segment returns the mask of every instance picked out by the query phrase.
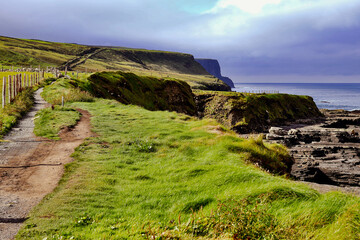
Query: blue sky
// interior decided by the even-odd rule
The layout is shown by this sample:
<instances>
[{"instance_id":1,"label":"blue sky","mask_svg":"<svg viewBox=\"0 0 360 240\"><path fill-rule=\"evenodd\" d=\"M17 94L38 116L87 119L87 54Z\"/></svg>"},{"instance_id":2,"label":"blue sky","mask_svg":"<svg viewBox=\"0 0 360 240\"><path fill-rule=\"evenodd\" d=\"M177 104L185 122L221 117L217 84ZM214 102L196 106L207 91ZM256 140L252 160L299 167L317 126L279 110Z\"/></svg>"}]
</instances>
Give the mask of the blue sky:
<instances>
[{"instance_id":1,"label":"blue sky","mask_svg":"<svg viewBox=\"0 0 360 240\"><path fill-rule=\"evenodd\" d=\"M176 51L191 53L196 57L218 59L222 66L223 74L241 82L254 81L260 82L273 81L305 81L360 82L360 0L155 0L104 0L100 1L90 0L32 0L19 0L15 3L10 1L2 2L0 10L0 35L64 42L104 45L110 45Z\"/></svg>"}]
</instances>

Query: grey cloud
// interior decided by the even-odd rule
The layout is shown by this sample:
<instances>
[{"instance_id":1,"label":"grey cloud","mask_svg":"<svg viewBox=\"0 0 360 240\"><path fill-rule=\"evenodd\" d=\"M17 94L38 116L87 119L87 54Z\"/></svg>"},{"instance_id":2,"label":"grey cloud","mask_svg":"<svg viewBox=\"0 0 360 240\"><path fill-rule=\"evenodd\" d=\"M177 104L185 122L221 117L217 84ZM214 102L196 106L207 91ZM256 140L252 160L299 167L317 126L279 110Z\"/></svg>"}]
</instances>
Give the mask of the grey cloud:
<instances>
[{"instance_id":1,"label":"grey cloud","mask_svg":"<svg viewBox=\"0 0 360 240\"><path fill-rule=\"evenodd\" d=\"M58 1L52 0L41 0L29 1L21 0L17 4L5 1L0 9L0 34L25 38L36 38L53 41L75 42L88 44L125 46L132 47L178 51L192 53L199 57L218 58L223 66L224 75L235 76L241 74L250 75L303 74L354 75L360 73L360 37L360 4L359 0L337 1L322 1L307 0L309 6L299 9L286 10L268 15L248 17L236 8L228 8L216 13L210 13L198 15L179 10L174 1L164 0L123 0L119 1L71 0ZM284 9L291 3L305 1L303 0L287 0L281 4ZM220 22L224 22L223 27L214 31Z\"/></svg>"}]
</instances>

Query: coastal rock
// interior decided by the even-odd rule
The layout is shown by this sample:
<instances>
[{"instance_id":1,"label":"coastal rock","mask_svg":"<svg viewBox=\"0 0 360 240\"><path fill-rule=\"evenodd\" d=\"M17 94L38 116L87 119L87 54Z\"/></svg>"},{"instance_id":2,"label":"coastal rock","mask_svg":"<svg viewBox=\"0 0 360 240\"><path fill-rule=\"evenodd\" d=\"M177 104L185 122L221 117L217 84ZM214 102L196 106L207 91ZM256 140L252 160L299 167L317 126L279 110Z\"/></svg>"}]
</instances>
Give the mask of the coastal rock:
<instances>
[{"instance_id":1,"label":"coastal rock","mask_svg":"<svg viewBox=\"0 0 360 240\"><path fill-rule=\"evenodd\" d=\"M271 127L269 131L270 134L273 134L283 136L287 134L287 131L279 127Z\"/></svg>"},{"instance_id":2,"label":"coastal rock","mask_svg":"<svg viewBox=\"0 0 360 240\"><path fill-rule=\"evenodd\" d=\"M360 117L360 113L355 112L337 111L328 111L324 113L327 117L324 123L312 125L300 125L295 128L283 127L281 132L278 128L274 128L265 136L268 140L284 144L289 148L290 153L293 157L295 162L292 167L291 171L291 175L298 180L314 182L324 184L329 184L341 186L355 186L360 187L360 136L359 138L360 126L359 121ZM274 133L281 133L288 129L287 135L282 135L278 134L274 136Z\"/></svg>"}]
</instances>

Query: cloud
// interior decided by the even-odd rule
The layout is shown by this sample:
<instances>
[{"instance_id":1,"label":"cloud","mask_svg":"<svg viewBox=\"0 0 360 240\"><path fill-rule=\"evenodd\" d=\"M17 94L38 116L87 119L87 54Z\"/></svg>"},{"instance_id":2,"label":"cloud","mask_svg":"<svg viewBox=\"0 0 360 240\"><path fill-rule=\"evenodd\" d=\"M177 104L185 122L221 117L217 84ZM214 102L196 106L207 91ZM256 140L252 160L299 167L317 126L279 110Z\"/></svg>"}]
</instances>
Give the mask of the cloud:
<instances>
[{"instance_id":1,"label":"cloud","mask_svg":"<svg viewBox=\"0 0 360 240\"><path fill-rule=\"evenodd\" d=\"M41 39L55 41L76 42L88 44L111 45L178 51L192 53L199 57L219 58L227 75L286 74L345 74L360 74L360 41L358 37L360 33L360 2L356 0L203 0L196 1L188 0L180 1L170 0L105 0L101 1L89 0L65 0L61 1L49 0L18 0L16 5L6 0L0 9L0 34L17 37Z\"/></svg>"},{"instance_id":2,"label":"cloud","mask_svg":"<svg viewBox=\"0 0 360 240\"><path fill-rule=\"evenodd\" d=\"M247 12L245 13L257 14L261 12L262 12L263 8L269 5L277 4L281 3L281 0L254 0L250 1L246 0L221 0L216 4L217 5L208 12L219 12L227 8L235 7L242 11Z\"/></svg>"}]
</instances>

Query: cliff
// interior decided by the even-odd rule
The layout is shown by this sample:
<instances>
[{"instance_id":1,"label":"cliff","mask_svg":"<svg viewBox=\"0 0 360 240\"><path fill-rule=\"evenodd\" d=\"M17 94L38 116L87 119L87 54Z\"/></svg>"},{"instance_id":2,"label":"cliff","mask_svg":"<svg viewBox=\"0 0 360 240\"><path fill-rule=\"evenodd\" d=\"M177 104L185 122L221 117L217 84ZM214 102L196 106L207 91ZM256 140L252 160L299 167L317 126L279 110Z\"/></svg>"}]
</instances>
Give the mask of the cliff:
<instances>
[{"instance_id":1,"label":"cliff","mask_svg":"<svg viewBox=\"0 0 360 240\"><path fill-rule=\"evenodd\" d=\"M302 96L283 94L248 94L233 92L196 92L195 98L200 116L203 117L213 118L227 127L239 133L251 133L266 132L272 126L283 125L289 123L295 122L301 119L318 118L322 117L321 113L318 109L312 98L308 96Z\"/></svg>"},{"instance_id":2,"label":"cliff","mask_svg":"<svg viewBox=\"0 0 360 240\"><path fill-rule=\"evenodd\" d=\"M230 78L222 76L221 71L220 65L218 61L213 59L194 59L199 63L205 68L207 72L223 81L225 83L232 88L234 88L235 87L233 82Z\"/></svg>"}]
</instances>

